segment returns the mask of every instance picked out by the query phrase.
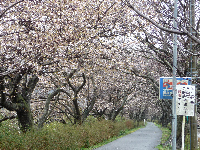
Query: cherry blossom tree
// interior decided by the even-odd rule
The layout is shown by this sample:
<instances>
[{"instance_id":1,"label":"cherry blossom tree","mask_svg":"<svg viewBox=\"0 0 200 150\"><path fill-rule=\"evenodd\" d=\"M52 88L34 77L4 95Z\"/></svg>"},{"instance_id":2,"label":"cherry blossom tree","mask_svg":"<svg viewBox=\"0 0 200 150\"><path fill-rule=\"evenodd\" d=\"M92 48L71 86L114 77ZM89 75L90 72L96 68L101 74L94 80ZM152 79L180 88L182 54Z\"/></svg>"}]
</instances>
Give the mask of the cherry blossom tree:
<instances>
[{"instance_id":1,"label":"cherry blossom tree","mask_svg":"<svg viewBox=\"0 0 200 150\"><path fill-rule=\"evenodd\" d=\"M44 117L38 116L43 118L41 122L43 123L46 118L50 101L56 96L58 100L61 92L69 96L71 93L64 89L69 88L74 92L74 97L73 101L75 108L74 118L80 121L80 111L77 106L78 101L77 95L86 83L85 78L93 76L94 80L92 84L98 83L99 77L103 83L104 74L100 73L104 66L104 71L108 71L107 74L112 73L111 68L115 66L116 60L110 61L116 56L111 52L115 46L104 41L112 41L112 37L123 35L135 29L131 24L125 27L121 26L126 20L126 11L119 1L114 2L110 1L89 2L71 1L21 1L14 3L6 2L1 2L2 11L1 16L1 65L3 66L0 73L1 79L1 107L16 111L18 110L10 107L16 103L15 99L17 94L20 104L25 100L28 105L25 112L37 111L29 107L32 100L42 97L46 99ZM74 83L81 83L82 81L77 81L65 80L65 73L78 68L83 73L83 82L79 88L75 88ZM94 103L95 96L92 97L85 110L82 114L82 121L86 118ZM22 119L20 122L24 131L32 125L31 117L26 121ZM112 81L108 78L106 82L113 82ZM70 114L70 110L66 111ZM28 125L23 125L23 122ZM26 93L29 95L22 95ZM64 101L69 104L67 100ZM103 84L105 87L107 84ZM12 84L15 79L16 81ZM95 86L94 91L95 94Z\"/></svg>"}]
</instances>

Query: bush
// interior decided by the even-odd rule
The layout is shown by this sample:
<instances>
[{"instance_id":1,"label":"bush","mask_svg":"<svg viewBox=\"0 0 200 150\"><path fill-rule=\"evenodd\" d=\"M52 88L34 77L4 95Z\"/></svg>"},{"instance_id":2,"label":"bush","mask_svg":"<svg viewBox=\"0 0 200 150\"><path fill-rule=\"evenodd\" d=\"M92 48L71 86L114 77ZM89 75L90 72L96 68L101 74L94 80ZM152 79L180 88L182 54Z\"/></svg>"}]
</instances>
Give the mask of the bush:
<instances>
[{"instance_id":1,"label":"bush","mask_svg":"<svg viewBox=\"0 0 200 150\"><path fill-rule=\"evenodd\" d=\"M9 126L9 122L1 124L0 133L0 149L38 149L49 149L47 150L56 149L76 149L87 148L110 139L110 138L125 134L125 131L131 129L136 126L136 122L130 120L113 122L108 120L104 120L98 121L93 118L89 118L83 125L72 125L55 122L46 125L41 129L33 129L26 133L21 133L18 128L14 128Z\"/></svg>"},{"instance_id":2,"label":"bush","mask_svg":"<svg viewBox=\"0 0 200 150\"><path fill-rule=\"evenodd\" d=\"M125 123L126 127L129 129L135 128L133 127L135 126L133 122L134 121L129 120L128 119Z\"/></svg>"}]
</instances>

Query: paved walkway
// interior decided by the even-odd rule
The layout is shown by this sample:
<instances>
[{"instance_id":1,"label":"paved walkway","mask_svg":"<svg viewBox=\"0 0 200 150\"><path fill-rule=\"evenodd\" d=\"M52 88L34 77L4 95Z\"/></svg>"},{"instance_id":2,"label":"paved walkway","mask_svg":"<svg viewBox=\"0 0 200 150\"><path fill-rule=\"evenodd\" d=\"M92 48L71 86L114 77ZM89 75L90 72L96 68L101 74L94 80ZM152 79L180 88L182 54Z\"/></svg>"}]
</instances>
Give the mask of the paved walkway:
<instances>
[{"instance_id":1,"label":"paved walkway","mask_svg":"<svg viewBox=\"0 0 200 150\"><path fill-rule=\"evenodd\" d=\"M162 135L162 131L156 126L152 122L148 122L146 127L144 128L142 128L128 135L114 141L96 149L94 150L159 150L155 148L155 147L160 144L160 142Z\"/></svg>"}]
</instances>

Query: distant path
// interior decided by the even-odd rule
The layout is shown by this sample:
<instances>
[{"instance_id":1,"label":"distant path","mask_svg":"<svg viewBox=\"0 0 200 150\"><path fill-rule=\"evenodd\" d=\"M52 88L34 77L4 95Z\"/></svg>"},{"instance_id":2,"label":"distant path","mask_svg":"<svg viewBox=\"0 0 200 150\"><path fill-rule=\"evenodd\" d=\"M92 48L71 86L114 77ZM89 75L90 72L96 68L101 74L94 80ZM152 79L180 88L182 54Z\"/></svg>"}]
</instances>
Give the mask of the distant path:
<instances>
[{"instance_id":1,"label":"distant path","mask_svg":"<svg viewBox=\"0 0 200 150\"><path fill-rule=\"evenodd\" d=\"M159 150L156 148L155 147L160 144L160 142L162 135L162 131L156 126L152 122L148 122L146 127L144 128L142 128L128 135L114 141L96 149L94 150Z\"/></svg>"}]
</instances>

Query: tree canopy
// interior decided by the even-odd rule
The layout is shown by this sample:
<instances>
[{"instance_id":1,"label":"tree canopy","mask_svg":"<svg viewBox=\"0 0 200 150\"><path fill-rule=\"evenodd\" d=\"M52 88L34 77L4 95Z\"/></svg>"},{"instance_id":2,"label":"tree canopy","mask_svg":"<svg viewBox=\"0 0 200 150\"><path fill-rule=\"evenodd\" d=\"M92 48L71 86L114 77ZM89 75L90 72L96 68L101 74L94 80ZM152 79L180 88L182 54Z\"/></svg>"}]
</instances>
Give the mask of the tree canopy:
<instances>
[{"instance_id":1,"label":"tree canopy","mask_svg":"<svg viewBox=\"0 0 200 150\"><path fill-rule=\"evenodd\" d=\"M103 116L113 121L119 113L127 117L139 119L155 115L160 119L165 112L170 116L170 101L166 101L158 100L159 90L159 77L164 76L171 76L173 64L172 55L172 33L178 34L178 66L177 71L179 76L188 76L190 71L190 57L194 54L189 45L190 39L194 42L195 55L199 55L199 25L200 21L199 16L199 1L196 1L195 6L196 16L195 20L196 26L191 28L196 34L190 34L189 7L189 1L179 1L179 15L177 21L178 25L178 29L173 29L173 1L160 1L150 0L146 1L110 0L95 1L45 0L31 0L25 1L21 0L16 2L4 1L0 2L0 37L1 41L0 48L0 106L10 111L16 111L20 125L23 131L25 131L33 126L34 122L40 127L48 120L52 121L57 120L70 120L73 124L77 123L82 124L89 114L99 117ZM167 112L165 106L167 106Z\"/></svg>"}]
</instances>

